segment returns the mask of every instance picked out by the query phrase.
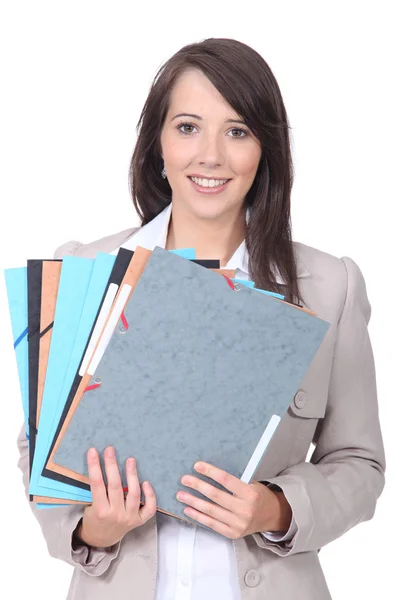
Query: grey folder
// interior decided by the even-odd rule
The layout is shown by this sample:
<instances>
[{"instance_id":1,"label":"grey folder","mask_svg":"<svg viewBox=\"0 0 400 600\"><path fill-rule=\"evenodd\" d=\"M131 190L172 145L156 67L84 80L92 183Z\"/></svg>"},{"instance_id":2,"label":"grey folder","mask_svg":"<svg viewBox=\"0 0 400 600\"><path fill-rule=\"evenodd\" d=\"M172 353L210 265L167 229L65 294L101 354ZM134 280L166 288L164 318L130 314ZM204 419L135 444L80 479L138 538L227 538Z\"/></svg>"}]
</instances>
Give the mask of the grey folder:
<instances>
[{"instance_id":1,"label":"grey folder","mask_svg":"<svg viewBox=\"0 0 400 600\"><path fill-rule=\"evenodd\" d=\"M183 474L193 474L223 490L218 484L193 470L196 460L210 462L249 483L266 449L265 430L275 417L284 415L329 327L329 323L272 297L239 284L233 291L224 277L156 246L125 308L124 314L129 326L127 330L118 324L93 376L90 385L100 378L101 386L85 393L55 454L55 463L87 476L86 451L95 446L101 454L108 445L115 446L123 482L126 487L125 460L131 456L136 458L140 483L148 479L154 487L158 509L190 522L183 512L185 505L176 500L176 492L183 487L179 480ZM202 498L201 494L191 489L190 493Z\"/></svg>"}]
</instances>

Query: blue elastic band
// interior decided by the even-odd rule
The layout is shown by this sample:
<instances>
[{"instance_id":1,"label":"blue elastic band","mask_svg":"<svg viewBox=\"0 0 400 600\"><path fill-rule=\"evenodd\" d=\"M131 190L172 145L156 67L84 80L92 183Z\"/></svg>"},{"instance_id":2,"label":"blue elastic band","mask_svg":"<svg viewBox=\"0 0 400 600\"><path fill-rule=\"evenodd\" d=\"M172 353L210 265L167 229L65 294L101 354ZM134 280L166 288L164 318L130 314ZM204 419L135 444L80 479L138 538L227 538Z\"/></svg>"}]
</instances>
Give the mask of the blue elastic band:
<instances>
[{"instance_id":1,"label":"blue elastic band","mask_svg":"<svg viewBox=\"0 0 400 600\"><path fill-rule=\"evenodd\" d=\"M14 350L28 333L28 326L21 334L14 343Z\"/></svg>"}]
</instances>

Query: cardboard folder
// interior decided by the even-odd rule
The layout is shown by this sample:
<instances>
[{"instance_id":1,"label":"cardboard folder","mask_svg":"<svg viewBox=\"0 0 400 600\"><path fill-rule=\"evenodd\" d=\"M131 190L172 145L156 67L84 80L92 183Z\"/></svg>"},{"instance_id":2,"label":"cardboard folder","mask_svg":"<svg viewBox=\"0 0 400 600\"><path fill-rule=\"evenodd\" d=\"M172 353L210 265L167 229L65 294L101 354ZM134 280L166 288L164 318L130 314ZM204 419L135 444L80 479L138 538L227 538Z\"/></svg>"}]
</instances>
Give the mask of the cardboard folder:
<instances>
[{"instance_id":1,"label":"cardboard folder","mask_svg":"<svg viewBox=\"0 0 400 600\"><path fill-rule=\"evenodd\" d=\"M31 449L34 449L37 428L38 428L43 391L46 374L57 295L62 261L58 260L29 260L27 264L28 322L28 337L29 393L29 411L30 427L34 434L32 440Z\"/></svg>"},{"instance_id":2,"label":"cardboard folder","mask_svg":"<svg viewBox=\"0 0 400 600\"><path fill-rule=\"evenodd\" d=\"M29 415L29 379L28 342L27 338L28 332L28 309L27 286L27 267L12 268L5 269L4 272L13 340L13 344L17 366L20 390L24 419L26 436L29 437L29 427L28 423Z\"/></svg>"},{"instance_id":3,"label":"cardboard folder","mask_svg":"<svg viewBox=\"0 0 400 600\"><path fill-rule=\"evenodd\" d=\"M36 463L40 465L46 447L51 449L54 429L59 430L68 407L68 401L64 401L66 393L70 398L79 384L80 375L75 373L76 367L82 359L83 348L89 357L91 352L90 344L93 340L94 329L102 308L112 302L123 277L129 272L129 266L134 252L121 248L116 258L110 255L99 253L92 273L74 345L68 362L68 354L64 355L62 363L58 369L58 376L64 380L64 385L57 401L47 405L46 412L47 422L41 430L42 437L41 456ZM70 498L74 501L87 502L91 500L91 495L86 484L81 490L73 480L62 475L50 473L45 467L40 477L30 484L31 489L40 491L46 494L48 499L41 497L41 502L58 502ZM82 280L78 277L74 280L75 291L80 298L83 292L78 290L79 284L86 290L87 274ZM219 266L219 261L207 261L201 261L201 265L213 268ZM104 282L104 277L108 272L104 269L108 262L108 271L115 260L107 286ZM193 251L177 250L173 253L183 257L192 256ZM60 304L64 306L63 296L71 290L65 289L61 293ZM62 342L60 338L55 340L55 350L59 347ZM49 430L48 421L52 414L53 427ZM66 319L63 311L61 318ZM88 336L89 328L93 329ZM68 363L68 371L64 371Z\"/></svg>"},{"instance_id":4,"label":"cardboard folder","mask_svg":"<svg viewBox=\"0 0 400 600\"><path fill-rule=\"evenodd\" d=\"M86 347L79 369L75 377L74 384L71 388L65 407L63 414L59 421L57 431L51 446L51 451L45 469L42 473L50 477L58 478L61 481L75 482L75 484L85 490L89 491L90 487L88 481L79 479L74 479L74 474L62 469L58 469L53 465L52 458L57 447L59 438L67 428L71 418L87 386L90 377L87 373L88 365L96 346L101 341L104 349L108 341L100 337L103 335L112 307L108 306L104 314L98 314L96 321L96 326L98 335L92 336ZM120 289L128 285L134 288L135 283L140 277L151 254L150 250L138 247L121 284ZM213 269L217 266L216 261L201 261L202 267L209 267L216 272L231 276L235 273L230 270ZM184 257L186 253L173 250L172 254ZM119 299L121 291L119 290L115 296L113 307ZM199 261L188 259L195 263Z\"/></svg>"},{"instance_id":5,"label":"cardboard folder","mask_svg":"<svg viewBox=\"0 0 400 600\"><path fill-rule=\"evenodd\" d=\"M40 320L40 333L38 371L37 411L36 422L36 426L38 429L45 380L46 376L49 353L58 291L59 282L62 265L62 260L45 260L42 264L42 282L41 297Z\"/></svg>"},{"instance_id":6,"label":"cardboard folder","mask_svg":"<svg viewBox=\"0 0 400 600\"><path fill-rule=\"evenodd\" d=\"M48 431L48 435L44 441L42 448L44 454L52 438L54 429L58 427L58 421L64 410L64 398L71 385L76 367L80 360L95 316L103 306L104 302L112 301L116 290L121 282L133 256L133 252L122 248L117 257L102 253L98 253L93 268L88 287L85 278L74 281L75 293L78 288L78 295L86 294L79 323L77 327L74 344L71 351L68 362L64 360L59 369L59 375L65 380L57 402L47 408L47 413L52 408L54 416L52 428ZM62 492L63 500L69 497L75 498L75 502L87 502L91 500L91 495L87 492L78 488L74 490L74 482L61 477L55 481L48 478L45 469L39 479L39 485L46 486L45 490L47 497L40 498L42 503L50 503L54 501L50 498L56 495L58 490ZM63 305L63 293L58 301ZM55 341L56 347L63 339ZM51 486L52 492L48 491ZM64 293L68 292L68 288Z\"/></svg>"},{"instance_id":7,"label":"cardboard folder","mask_svg":"<svg viewBox=\"0 0 400 600\"><path fill-rule=\"evenodd\" d=\"M59 285L59 289L46 377L44 388L38 434L36 440L35 457L32 467L29 492L34 495L56 495L47 491L46 486L39 482L43 462L45 458L46 441L53 426L55 413L57 409L59 397L65 380L66 366L68 366L87 291L95 261L91 259L72 257L67 256L63 260ZM57 491L56 497L63 497ZM81 499L75 496L70 499Z\"/></svg>"},{"instance_id":8,"label":"cardboard folder","mask_svg":"<svg viewBox=\"0 0 400 600\"><path fill-rule=\"evenodd\" d=\"M4 270L9 305L9 309L14 340L14 346L17 364L25 427L26 436L29 444L29 366L28 343L28 292L27 287L28 283L27 272L27 267L13 268ZM44 261L45 265L49 264L51 268L59 268L61 261ZM41 373L39 373L38 390L38 402L40 402L40 398L41 382L40 381ZM30 495L30 499L35 502L40 502L40 498L35 496ZM40 345L46 338L46 333L40 337ZM54 506L58 505L57 500L53 499ZM41 332L44 330L41 319ZM42 300L43 298L43 280L42 282ZM40 369L40 355L39 357L39 371Z\"/></svg>"},{"instance_id":9,"label":"cardboard folder","mask_svg":"<svg viewBox=\"0 0 400 600\"><path fill-rule=\"evenodd\" d=\"M117 324L105 346L98 344L83 381L84 391L67 426L59 437L51 466L88 484L86 453L88 448L96 447L101 454L108 445L115 446L124 487L126 485L124 464L129 455L136 457L140 481L149 479L156 491L158 510L185 520L182 504L175 497L182 474L193 472L193 465L198 459L210 462L247 482L251 480L274 432L305 375L330 325L308 312L243 285L230 286L226 278L160 248L155 248L134 287L121 285L120 304L113 306Z\"/></svg>"}]
</instances>

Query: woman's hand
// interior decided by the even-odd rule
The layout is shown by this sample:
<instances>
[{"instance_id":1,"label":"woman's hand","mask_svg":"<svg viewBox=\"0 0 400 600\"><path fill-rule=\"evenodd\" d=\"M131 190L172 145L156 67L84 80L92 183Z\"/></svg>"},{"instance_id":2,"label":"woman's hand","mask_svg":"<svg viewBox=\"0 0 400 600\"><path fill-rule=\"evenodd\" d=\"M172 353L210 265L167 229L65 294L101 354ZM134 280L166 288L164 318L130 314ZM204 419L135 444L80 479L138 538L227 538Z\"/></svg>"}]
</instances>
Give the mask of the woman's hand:
<instances>
[{"instance_id":1,"label":"woman's hand","mask_svg":"<svg viewBox=\"0 0 400 600\"><path fill-rule=\"evenodd\" d=\"M200 473L214 480L233 493L233 496L194 476L184 475L181 479L182 485L193 488L217 504L211 503L185 492L179 491L176 499L190 506L183 511L186 515L230 539L237 539L257 532L270 531L286 531L289 527L292 514L291 508L283 493L274 492L260 482L245 483L236 477L208 463L200 462L193 467Z\"/></svg>"},{"instance_id":2,"label":"woman's hand","mask_svg":"<svg viewBox=\"0 0 400 600\"><path fill-rule=\"evenodd\" d=\"M85 509L81 524L78 528L75 535L88 545L96 547L109 547L121 540L127 532L140 526L147 522L156 513L156 497L150 482L143 482L143 489L146 503L140 509L140 485L137 473L135 459L129 458L126 462L126 473L128 492L125 499L114 448L109 446L104 453L104 460L108 484L106 489L104 482L98 455L96 449L90 449L87 454L89 477L92 495L92 504Z\"/></svg>"}]
</instances>

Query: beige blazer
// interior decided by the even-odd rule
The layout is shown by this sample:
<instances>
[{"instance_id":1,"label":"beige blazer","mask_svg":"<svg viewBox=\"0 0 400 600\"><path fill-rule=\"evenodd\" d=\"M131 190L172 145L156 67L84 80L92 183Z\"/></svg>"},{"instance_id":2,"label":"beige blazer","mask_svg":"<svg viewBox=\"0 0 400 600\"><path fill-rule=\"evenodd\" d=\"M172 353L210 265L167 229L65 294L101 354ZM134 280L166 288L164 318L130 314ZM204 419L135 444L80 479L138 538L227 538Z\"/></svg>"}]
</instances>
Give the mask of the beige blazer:
<instances>
[{"instance_id":1,"label":"beige blazer","mask_svg":"<svg viewBox=\"0 0 400 600\"><path fill-rule=\"evenodd\" d=\"M349 257L338 258L295 241L294 246L297 261L300 289L305 301L316 314L332 324L315 358L253 479L269 481L281 487L291 505L298 529L292 542L278 543L267 541L259 532L233 541L237 563L237 571L243 600L327 600L331 598L319 560L318 550L354 526L373 517L377 500L384 487L385 457L379 421L374 361L367 327L371 311L363 276L357 264ZM157 528L155 516L143 526L132 531L109 551L79 547L72 551L70 538L85 509L80 505L40 511L31 503L32 510L41 527L50 555L75 567L67 600L124 600L128 597L140 600L154 600L157 565ZM94 258L98 251L112 252L126 241L138 228L132 228L86 245L71 241L56 249L55 258L70 255ZM26 495L28 486L28 448L23 426L18 441L20 455L19 466L22 471ZM310 462L305 461L312 442L315 446Z\"/></svg>"}]
</instances>

